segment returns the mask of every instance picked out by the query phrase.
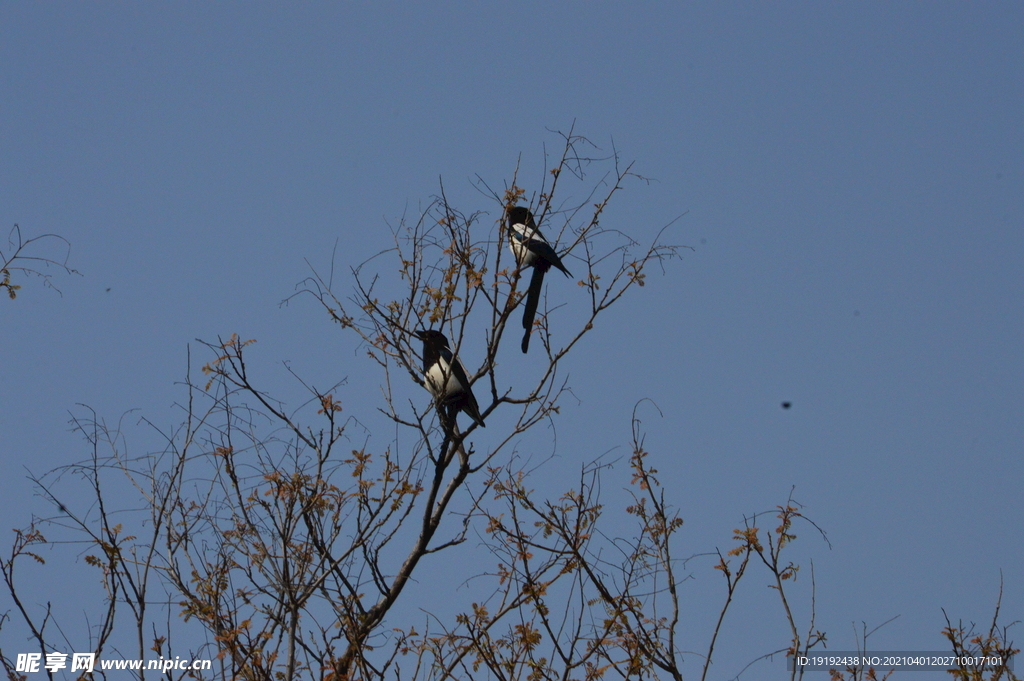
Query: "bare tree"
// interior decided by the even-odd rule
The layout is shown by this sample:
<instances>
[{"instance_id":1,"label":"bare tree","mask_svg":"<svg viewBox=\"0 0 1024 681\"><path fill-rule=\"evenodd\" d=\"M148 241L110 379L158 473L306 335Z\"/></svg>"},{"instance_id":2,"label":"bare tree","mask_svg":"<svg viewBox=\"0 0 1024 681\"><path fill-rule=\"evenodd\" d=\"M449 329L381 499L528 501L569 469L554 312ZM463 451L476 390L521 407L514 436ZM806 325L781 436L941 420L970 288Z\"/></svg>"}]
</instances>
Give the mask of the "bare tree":
<instances>
[{"instance_id":1,"label":"bare tree","mask_svg":"<svg viewBox=\"0 0 1024 681\"><path fill-rule=\"evenodd\" d=\"M960 621L954 626L943 608L946 625L942 633L949 642L955 656L961 661L951 671L952 677L958 681L1019 681L1020 677L1015 674L1012 667L1012 661L1020 651L1010 637L1010 629L1020 622L1016 620L1008 625L999 622L1002 605L1003 585L1001 573L998 595L991 622L986 630L978 631L974 623L967 625Z\"/></svg>"},{"instance_id":2,"label":"bare tree","mask_svg":"<svg viewBox=\"0 0 1024 681\"><path fill-rule=\"evenodd\" d=\"M796 523L810 523L792 498L775 510L774 532L761 533L756 515L735 532L733 549L711 553L707 567L723 577L722 603L700 639L680 631L687 559L680 558L675 536L682 523L660 484L634 411L627 503L619 516L632 520L634 532L623 535L606 531L600 479L612 474L603 462L584 465L577 480L556 496L535 492L530 473L514 450L526 432L557 419L567 389L564 362L605 312L678 252L657 230L647 245L601 223L604 210L628 181L643 181L613 152L602 157L587 140L569 131L533 194L522 189L519 168L500 190L478 178L476 186L492 210L465 213L452 206L443 190L419 213L393 227L393 247L355 268L337 292L334 272L311 271L296 297L314 300L345 333L353 334L381 375L377 413L395 432L383 449L370 446L350 404L342 404L339 381L327 387L296 377L308 397L296 408L270 396L252 370L253 342L234 335L205 344L204 380L187 374L180 426L169 432L150 424L162 443L155 452L130 453L121 430L87 411L74 421L92 449L90 458L37 480L56 512L21 531L0 566L14 608L0 617L2 630L18 618L31 644L44 654L72 644L49 607L26 603L18 565L42 560L43 528L71 535L89 549L84 560L99 572L104 611L89 620L87 648L98 655L217 659L216 670L170 669L170 678L271 679L519 679L683 678L683 660L696 656L700 679L711 678L716 644L741 579L760 564L781 601L789 632L771 654L794 656L826 641L812 619L802 627L789 604L798 567L787 559ZM508 211L525 206L578 279L585 306L540 306L525 330L535 338L530 375L503 373L502 353L521 351L517 337L506 343L506 331L523 303L523 268L510 251ZM418 608L419 577L472 538L478 537L494 569L446 563L445 570L473 586L426 615ZM424 379L424 330L443 332L452 352L435 385ZM456 356L466 367L465 381L477 397L467 419L446 398ZM88 484L94 502L79 512L58 494L58 482L69 476ZM0 657L11 679L21 678L7 649Z\"/></svg>"},{"instance_id":3,"label":"bare tree","mask_svg":"<svg viewBox=\"0 0 1024 681\"><path fill-rule=\"evenodd\" d=\"M6 289L8 298L14 300L22 286L13 282L12 277L18 274L38 277L43 280L44 285L60 292L53 282L52 275L47 270L52 267L70 274L79 274L76 270L69 267L68 260L70 253L70 245L66 239L55 234L45 234L26 239L23 236L19 225L15 224L9 232L6 249L0 249L0 291ZM49 243L58 243L63 246L64 254L60 259L45 254Z\"/></svg>"}]
</instances>

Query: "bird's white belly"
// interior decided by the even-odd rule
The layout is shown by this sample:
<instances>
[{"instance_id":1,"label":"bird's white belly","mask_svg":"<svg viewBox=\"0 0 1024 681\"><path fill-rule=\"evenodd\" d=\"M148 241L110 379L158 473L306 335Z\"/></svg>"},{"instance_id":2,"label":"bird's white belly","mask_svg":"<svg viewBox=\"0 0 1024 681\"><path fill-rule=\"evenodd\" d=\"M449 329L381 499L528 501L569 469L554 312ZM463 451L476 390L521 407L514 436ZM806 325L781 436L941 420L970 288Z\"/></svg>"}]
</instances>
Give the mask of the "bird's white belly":
<instances>
[{"instance_id":1,"label":"bird's white belly","mask_svg":"<svg viewBox=\"0 0 1024 681\"><path fill-rule=\"evenodd\" d=\"M516 223L512 228L514 232L510 238L510 247L520 267L527 267L532 266L537 258L537 255L527 245L531 239L546 243L546 240L534 229L529 228L522 224Z\"/></svg>"},{"instance_id":2,"label":"bird's white belly","mask_svg":"<svg viewBox=\"0 0 1024 681\"><path fill-rule=\"evenodd\" d=\"M440 358L430 369L425 376L427 388L435 398L449 398L464 392L464 387L455 376L446 360ZM444 385L445 389L441 390Z\"/></svg>"},{"instance_id":3,"label":"bird's white belly","mask_svg":"<svg viewBox=\"0 0 1024 681\"><path fill-rule=\"evenodd\" d=\"M509 245L516 259L518 265L523 268L532 266L537 257L535 253L533 252L522 243L513 239Z\"/></svg>"}]
</instances>

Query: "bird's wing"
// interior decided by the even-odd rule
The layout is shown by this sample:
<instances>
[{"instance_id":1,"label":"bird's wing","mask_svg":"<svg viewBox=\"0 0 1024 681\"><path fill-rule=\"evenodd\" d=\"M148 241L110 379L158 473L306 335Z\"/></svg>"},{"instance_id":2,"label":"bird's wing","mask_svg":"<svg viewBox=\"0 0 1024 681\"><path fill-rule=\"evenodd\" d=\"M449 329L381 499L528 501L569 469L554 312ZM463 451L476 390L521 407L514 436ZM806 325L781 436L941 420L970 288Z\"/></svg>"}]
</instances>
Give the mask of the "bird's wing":
<instances>
[{"instance_id":1,"label":"bird's wing","mask_svg":"<svg viewBox=\"0 0 1024 681\"><path fill-rule=\"evenodd\" d=\"M521 266L537 266L542 263L541 267L548 269L553 266L560 270L568 276L572 276L563 263L561 259L543 235L539 229L529 227L521 223L511 225L510 234L510 245Z\"/></svg>"},{"instance_id":2,"label":"bird's wing","mask_svg":"<svg viewBox=\"0 0 1024 681\"><path fill-rule=\"evenodd\" d=\"M461 409L467 414L481 427L486 427L480 413L477 401L472 391L469 378L464 366L458 358L453 356L454 358L451 364L452 377L458 386L453 386L458 391L458 395L451 395L458 402Z\"/></svg>"},{"instance_id":3,"label":"bird's wing","mask_svg":"<svg viewBox=\"0 0 1024 681\"><path fill-rule=\"evenodd\" d=\"M561 259L547 241L538 241L532 239L526 243L526 248L535 256L533 265L537 268L539 262L545 262L544 269L548 269L553 266L560 270L568 276L572 276L563 264Z\"/></svg>"},{"instance_id":4,"label":"bird's wing","mask_svg":"<svg viewBox=\"0 0 1024 681\"><path fill-rule=\"evenodd\" d=\"M451 370L452 376L458 385L456 389L471 396L472 394L469 378L464 366L458 358L454 358L454 360L451 364Z\"/></svg>"}]
</instances>

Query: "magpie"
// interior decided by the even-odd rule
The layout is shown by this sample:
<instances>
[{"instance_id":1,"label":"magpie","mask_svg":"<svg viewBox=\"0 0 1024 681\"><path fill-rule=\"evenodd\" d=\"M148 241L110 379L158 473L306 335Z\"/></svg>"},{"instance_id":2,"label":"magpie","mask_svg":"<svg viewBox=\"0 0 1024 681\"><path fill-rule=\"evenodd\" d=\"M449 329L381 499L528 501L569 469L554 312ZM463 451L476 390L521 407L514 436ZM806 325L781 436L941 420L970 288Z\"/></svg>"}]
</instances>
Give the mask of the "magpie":
<instances>
[{"instance_id":1,"label":"magpie","mask_svg":"<svg viewBox=\"0 0 1024 681\"><path fill-rule=\"evenodd\" d=\"M485 427L477 402L472 392L467 373L463 365L450 349L449 341L442 332L435 330L416 331L414 335L423 342L423 369L426 387L439 403L449 408L449 417L453 420L459 409L467 414L481 427Z\"/></svg>"},{"instance_id":2,"label":"magpie","mask_svg":"<svg viewBox=\"0 0 1024 681\"><path fill-rule=\"evenodd\" d=\"M553 266L560 270L567 276L572 276L563 264L560 258L538 229L533 215L526 207L514 206L507 209L507 226L511 249L520 268L532 266L533 272L527 293L523 319L523 327L525 331L521 346L522 352L527 353L534 319L539 301L544 275Z\"/></svg>"}]
</instances>

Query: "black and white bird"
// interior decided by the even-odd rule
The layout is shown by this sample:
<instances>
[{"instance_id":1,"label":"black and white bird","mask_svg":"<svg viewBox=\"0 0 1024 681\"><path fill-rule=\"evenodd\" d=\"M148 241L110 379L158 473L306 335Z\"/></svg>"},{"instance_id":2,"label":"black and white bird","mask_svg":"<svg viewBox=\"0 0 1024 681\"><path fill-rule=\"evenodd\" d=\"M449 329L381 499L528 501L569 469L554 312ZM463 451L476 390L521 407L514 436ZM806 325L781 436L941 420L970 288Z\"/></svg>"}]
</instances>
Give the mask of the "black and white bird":
<instances>
[{"instance_id":1,"label":"black and white bird","mask_svg":"<svg viewBox=\"0 0 1024 681\"><path fill-rule=\"evenodd\" d=\"M540 297L544 276L553 266L560 270L567 276L572 276L558 255L538 229L533 215L526 207L514 206L507 209L507 226L511 249L520 268L534 267L527 293L523 319L524 335L521 346L522 352L527 353L533 324Z\"/></svg>"},{"instance_id":2,"label":"black and white bird","mask_svg":"<svg viewBox=\"0 0 1024 681\"><path fill-rule=\"evenodd\" d=\"M435 330L416 331L414 336L423 341L423 368L425 384L438 403L448 408L448 416L453 420L459 410L469 415L480 427L485 427L477 402L472 392L467 372L461 362L454 354L450 348L448 339L442 332Z\"/></svg>"}]
</instances>

